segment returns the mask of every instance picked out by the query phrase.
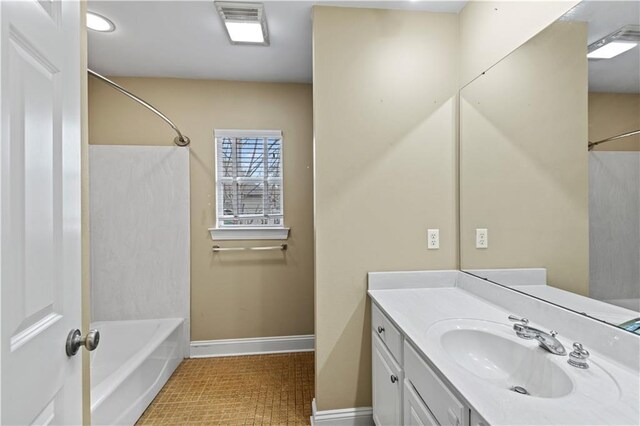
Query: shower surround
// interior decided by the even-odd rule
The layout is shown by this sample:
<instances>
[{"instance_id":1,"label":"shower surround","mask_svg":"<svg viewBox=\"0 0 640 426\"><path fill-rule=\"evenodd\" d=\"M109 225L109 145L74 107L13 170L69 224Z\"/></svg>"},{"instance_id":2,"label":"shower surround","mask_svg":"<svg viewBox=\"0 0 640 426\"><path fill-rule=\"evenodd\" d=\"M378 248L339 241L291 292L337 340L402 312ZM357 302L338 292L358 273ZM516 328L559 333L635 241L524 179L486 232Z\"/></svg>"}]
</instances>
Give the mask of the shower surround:
<instances>
[{"instance_id":1,"label":"shower surround","mask_svg":"<svg viewBox=\"0 0 640 426\"><path fill-rule=\"evenodd\" d=\"M605 301L640 312L640 152L609 152L603 151L589 153L589 202L590 224L590 297Z\"/></svg>"},{"instance_id":2,"label":"shower surround","mask_svg":"<svg viewBox=\"0 0 640 426\"><path fill-rule=\"evenodd\" d=\"M190 240L189 149L176 147L111 146L91 145L90 151L91 307L92 325L101 331L106 351L129 347L136 340L136 350L126 357L100 356L100 347L92 357L92 413L100 423L121 422L134 423L183 358L187 357L190 337ZM140 386L125 386L132 381ZM143 383L135 377L144 377Z\"/></svg>"}]
</instances>

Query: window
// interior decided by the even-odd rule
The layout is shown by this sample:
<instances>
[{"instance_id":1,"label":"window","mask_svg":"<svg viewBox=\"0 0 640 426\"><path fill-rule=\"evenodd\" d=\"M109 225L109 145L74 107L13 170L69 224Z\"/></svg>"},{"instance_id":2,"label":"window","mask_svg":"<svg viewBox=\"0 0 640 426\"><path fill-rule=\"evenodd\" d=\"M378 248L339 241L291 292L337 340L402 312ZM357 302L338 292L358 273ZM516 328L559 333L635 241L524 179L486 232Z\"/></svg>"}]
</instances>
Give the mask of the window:
<instances>
[{"instance_id":1,"label":"window","mask_svg":"<svg viewBox=\"0 0 640 426\"><path fill-rule=\"evenodd\" d=\"M216 148L217 228L251 228L284 227L283 214L282 159L282 133L278 131L249 131L215 130Z\"/></svg>"}]
</instances>

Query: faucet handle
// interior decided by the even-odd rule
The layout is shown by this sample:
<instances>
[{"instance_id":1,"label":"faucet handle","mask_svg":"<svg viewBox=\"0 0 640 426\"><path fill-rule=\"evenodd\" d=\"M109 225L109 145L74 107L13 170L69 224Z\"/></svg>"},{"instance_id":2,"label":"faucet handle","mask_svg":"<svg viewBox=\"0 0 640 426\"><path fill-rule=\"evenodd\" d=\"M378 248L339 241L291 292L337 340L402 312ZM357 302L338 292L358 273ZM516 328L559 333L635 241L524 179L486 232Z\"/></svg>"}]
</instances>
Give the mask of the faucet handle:
<instances>
[{"instance_id":1,"label":"faucet handle","mask_svg":"<svg viewBox=\"0 0 640 426\"><path fill-rule=\"evenodd\" d=\"M572 353L577 357L584 359L588 358L590 354L589 353L586 349L584 349L583 345L577 342L574 342L573 346L574 350Z\"/></svg>"},{"instance_id":2,"label":"faucet handle","mask_svg":"<svg viewBox=\"0 0 640 426\"><path fill-rule=\"evenodd\" d=\"M576 341L573 345L574 350L569 354L569 358L567 362L571 365L578 368L585 369L589 368L587 361L590 354L586 349L584 349L583 345L577 342Z\"/></svg>"},{"instance_id":3,"label":"faucet handle","mask_svg":"<svg viewBox=\"0 0 640 426\"><path fill-rule=\"evenodd\" d=\"M515 322L520 322L524 324L528 324L529 322L530 321L526 318L520 318L516 316L513 315L509 315L508 318L510 321Z\"/></svg>"}]
</instances>

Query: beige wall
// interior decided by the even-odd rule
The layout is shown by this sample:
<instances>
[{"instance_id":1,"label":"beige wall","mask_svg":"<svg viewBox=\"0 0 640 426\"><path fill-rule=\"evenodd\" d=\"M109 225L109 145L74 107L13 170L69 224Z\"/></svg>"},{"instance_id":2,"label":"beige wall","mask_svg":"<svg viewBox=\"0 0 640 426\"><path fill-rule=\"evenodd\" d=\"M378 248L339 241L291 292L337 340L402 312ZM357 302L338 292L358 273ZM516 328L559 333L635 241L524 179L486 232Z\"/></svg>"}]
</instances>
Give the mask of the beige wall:
<instances>
[{"instance_id":1,"label":"beige wall","mask_svg":"<svg viewBox=\"0 0 640 426\"><path fill-rule=\"evenodd\" d=\"M577 4L580 0L530 1L500 1L470 0L460 13L460 87L465 85L539 32Z\"/></svg>"},{"instance_id":2,"label":"beige wall","mask_svg":"<svg viewBox=\"0 0 640 426\"><path fill-rule=\"evenodd\" d=\"M367 272L379 270L447 269L456 268L456 210L455 101L458 65L457 15L381 10L314 7L314 83L316 284L316 402L319 410L371 405L371 350L370 307L367 298ZM440 228L440 250L426 250L426 228Z\"/></svg>"},{"instance_id":3,"label":"beige wall","mask_svg":"<svg viewBox=\"0 0 640 426\"><path fill-rule=\"evenodd\" d=\"M558 22L546 29L461 91L461 164L461 266L465 269L484 268L547 267L550 285L587 295L588 291L588 204L587 93L586 23ZM488 228L489 249L475 249L475 228Z\"/></svg>"},{"instance_id":4,"label":"beige wall","mask_svg":"<svg viewBox=\"0 0 640 426\"><path fill-rule=\"evenodd\" d=\"M626 132L640 129L640 94L614 93L596 93L590 92L588 104L589 141L597 141ZM640 151L640 135L636 135L619 140L609 142L596 146L593 150L600 151Z\"/></svg>"},{"instance_id":5,"label":"beige wall","mask_svg":"<svg viewBox=\"0 0 640 426\"><path fill-rule=\"evenodd\" d=\"M312 90L309 84L285 84L149 78L116 78L117 82L153 104L173 120L190 139L191 215L191 339L198 340L313 334L312 137ZM213 132L215 128L246 129L282 129L284 136L284 185L285 225L291 227L288 253L275 252L211 254L212 241L207 229L215 224L214 157ZM89 83L90 144L171 145L175 135L169 127L153 114L99 81L91 79ZM223 246L266 245L270 242L239 241L224 243Z\"/></svg>"}]
</instances>

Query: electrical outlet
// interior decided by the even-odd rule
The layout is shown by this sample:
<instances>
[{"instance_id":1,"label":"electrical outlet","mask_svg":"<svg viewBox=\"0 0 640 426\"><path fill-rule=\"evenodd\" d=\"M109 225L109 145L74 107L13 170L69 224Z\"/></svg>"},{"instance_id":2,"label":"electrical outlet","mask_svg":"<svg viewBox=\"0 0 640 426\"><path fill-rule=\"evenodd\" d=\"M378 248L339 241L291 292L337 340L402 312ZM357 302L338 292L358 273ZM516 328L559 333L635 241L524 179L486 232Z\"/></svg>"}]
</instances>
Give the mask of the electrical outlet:
<instances>
[{"instance_id":1,"label":"electrical outlet","mask_svg":"<svg viewBox=\"0 0 640 426\"><path fill-rule=\"evenodd\" d=\"M439 249L439 229L428 229L427 235L428 243L428 249Z\"/></svg>"},{"instance_id":2,"label":"electrical outlet","mask_svg":"<svg viewBox=\"0 0 640 426\"><path fill-rule=\"evenodd\" d=\"M488 230L485 228L480 228L476 229L476 248L479 249L484 249L488 248Z\"/></svg>"}]
</instances>

